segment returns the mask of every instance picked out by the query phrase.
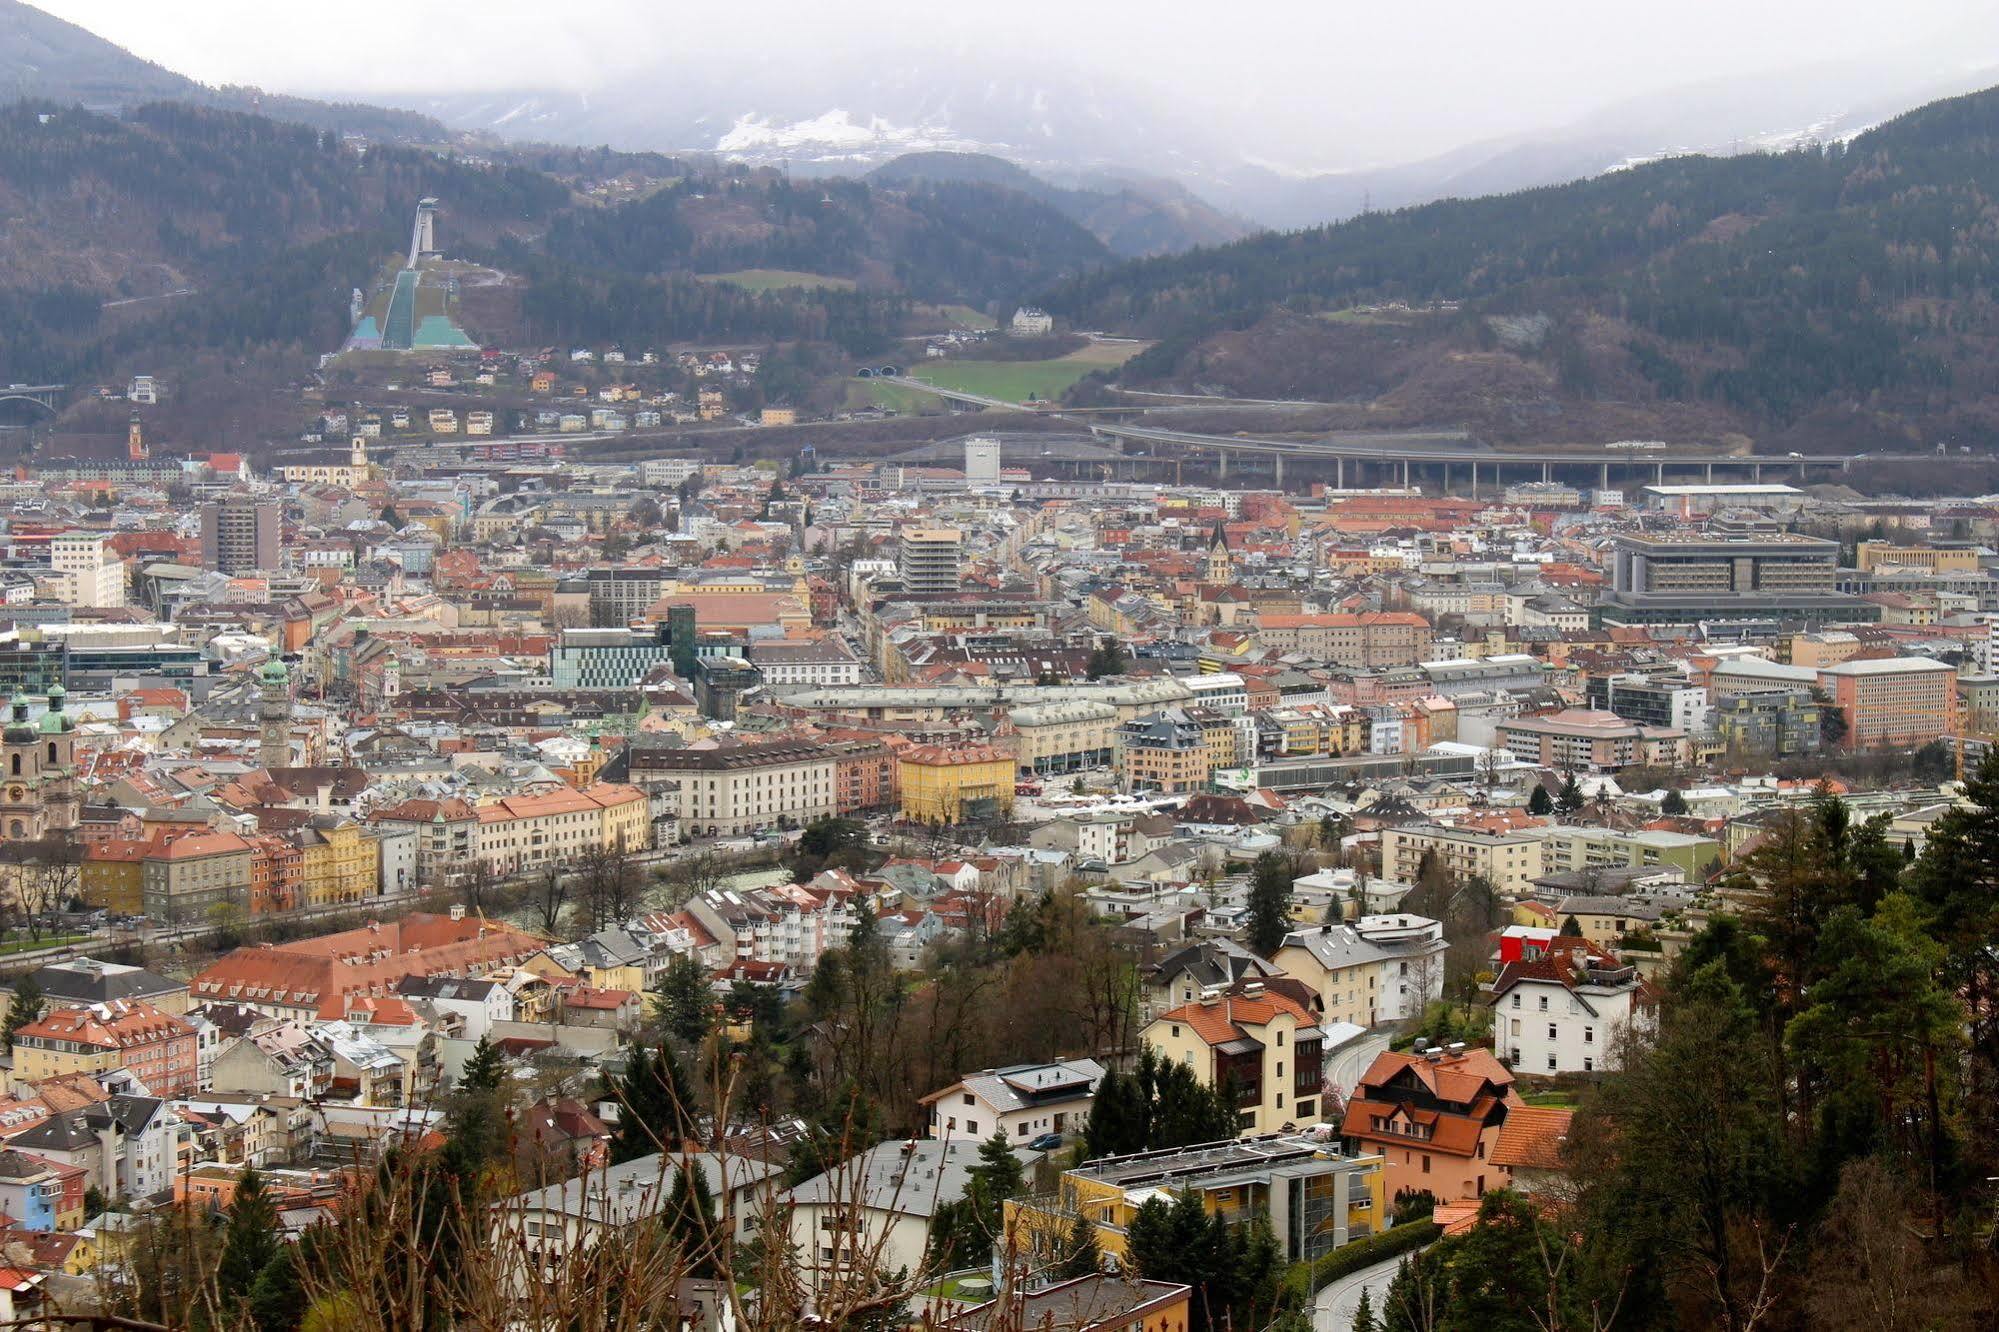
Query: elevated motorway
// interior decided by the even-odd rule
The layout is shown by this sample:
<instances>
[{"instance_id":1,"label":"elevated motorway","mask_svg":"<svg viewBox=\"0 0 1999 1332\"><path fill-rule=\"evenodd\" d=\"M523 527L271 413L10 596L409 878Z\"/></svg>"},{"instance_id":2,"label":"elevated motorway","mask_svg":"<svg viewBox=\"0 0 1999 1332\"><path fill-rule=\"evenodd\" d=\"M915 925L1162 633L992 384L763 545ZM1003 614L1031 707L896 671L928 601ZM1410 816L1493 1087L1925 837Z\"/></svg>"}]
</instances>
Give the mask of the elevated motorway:
<instances>
[{"instance_id":1,"label":"elevated motorway","mask_svg":"<svg viewBox=\"0 0 1999 1332\"><path fill-rule=\"evenodd\" d=\"M1538 473L1541 480L1552 480L1556 469L1597 469L1601 484L1608 487L1612 470L1652 474L1655 483L1664 483L1669 470L1682 477L1713 483L1718 470L1760 482L1765 469L1793 473L1802 480L1813 471L1846 471L1853 460L1847 455L1734 456L1681 449L1620 449L1608 447L1497 450L1462 430L1447 429L1333 434L1309 440L1203 433L1100 419L1074 410L1038 409L976 393L942 388L909 376L895 376L886 382L951 401L994 411L1023 412L1075 422L1099 437L1215 456L1219 474L1226 477L1232 454L1268 459L1277 482L1282 484L1286 459L1332 462L1339 486L1345 487L1347 464L1391 475L1399 471L1402 485L1411 483L1412 469L1440 468L1444 489L1450 488L1453 465L1466 469L1472 495L1477 495L1482 474L1497 485L1504 468Z\"/></svg>"}]
</instances>

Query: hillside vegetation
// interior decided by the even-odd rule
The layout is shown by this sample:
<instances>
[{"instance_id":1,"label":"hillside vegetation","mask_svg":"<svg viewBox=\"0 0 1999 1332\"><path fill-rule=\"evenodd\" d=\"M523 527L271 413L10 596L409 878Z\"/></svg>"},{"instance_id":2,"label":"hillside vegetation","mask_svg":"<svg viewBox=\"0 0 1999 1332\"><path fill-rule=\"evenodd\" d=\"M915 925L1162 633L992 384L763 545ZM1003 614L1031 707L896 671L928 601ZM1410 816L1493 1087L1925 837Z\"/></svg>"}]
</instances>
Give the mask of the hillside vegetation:
<instances>
[{"instance_id":1,"label":"hillside vegetation","mask_svg":"<svg viewBox=\"0 0 1999 1332\"><path fill-rule=\"evenodd\" d=\"M443 202L442 242L450 252L505 268L523 282L514 335L540 341L828 340L855 350L881 348L905 327L914 301L987 307L1109 261L1110 253L1089 231L1041 201L996 185L916 182L895 188L844 180L795 185L781 174L642 155L551 149L476 163L397 144L358 147L333 131L182 102L150 103L115 117L48 102L21 102L0 111L0 319L0 375L13 380L73 379L114 372L128 357L256 347L327 351L343 336L348 290L368 284L403 247L415 199L433 194ZM827 279L799 285L719 283L702 277L779 269ZM609 177L643 182L650 193L616 204L576 192ZM176 295L111 317L105 303Z\"/></svg>"},{"instance_id":2,"label":"hillside vegetation","mask_svg":"<svg viewBox=\"0 0 1999 1332\"><path fill-rule=\"evenodd\" d=\"M1125 367L1126 382L1198 382L1258 395L1352 399L1380 418L1464 419L1498 437L1593 432L1612 420L1669 435L1739 432L1773 442L1807 433L1850 448L1912 446L1988 432L1999 417L1994 289L1999 272L1999 90L1927 106L1845 144L1776 155L1675 159L1564 186L1419 207L1086 273L1048 290L1043 302L1068 319L1162 338L1160 346Z\"/></svg>"}]
</instances>

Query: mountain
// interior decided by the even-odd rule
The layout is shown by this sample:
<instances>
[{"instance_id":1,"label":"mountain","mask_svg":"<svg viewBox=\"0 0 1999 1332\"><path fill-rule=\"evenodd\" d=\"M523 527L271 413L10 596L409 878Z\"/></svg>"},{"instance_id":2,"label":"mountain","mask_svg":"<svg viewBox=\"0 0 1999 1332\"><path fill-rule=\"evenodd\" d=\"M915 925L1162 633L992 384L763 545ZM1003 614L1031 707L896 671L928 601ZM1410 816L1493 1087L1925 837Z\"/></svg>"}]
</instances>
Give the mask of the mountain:
<instances>
[{"instance_id":1,"label":"mountain","mask_svg":"<svg viewBox=\"0 0 1999 1332\"><path fill-rule=\"evenodd\" d=\"M1891 54L1868 64L1817 64L1751 78L1713 79L1617 103L1571 125L1469 143L1429 159L1328 173L1279 172L1253 163L1220 169L1213 180L1195 182L1205 193L1273 227L1303 227L1355 216L1369 209L1392 209L1448 198L1469 198L1583 179L1670 156L1760 153L1846 139L1909 109L1999 83L1999 67L1980 60L1954 70L1934 59ZM1969 49L1990 51L1999 45L1999 35L1965 35Z\"/></svg>"},{"instance_id":2,"label":"mountain","mask_svg":"<svg viewBox=\"0 0 1999 1332\"><path fill-rule=\"evenodd\" d=\"M415 199L438 196L447 251L510 272L500 338L656 342L690 338L833 341L855 350L877 349L901 332L915 302L993 306L1115 260L1105 243L1056 207L1018 188L969 180L795 181L775 170L604 150L526 148L476 163L421 149L375 143L361 151L335 132L207 106L155 101L114 116L27 100L1 109L0 115L0 382L79 379L141 353L166 359L214 348L329 350L344 336L349 290L369 285L401 251ZM728 280L740 270L761 270L755 281Z\"/></svg>"},{"instance_id":3,"label":"mountain","mask_svg":"<svg viewBox=\"0 0 1999 1332\"><path fill-rule=\"evenodd\" d=\"M1779 153L1667 158L1579 182L1481 199L1439 202L1093 272L1054 287L1040 301L1069 320L1161 338L1160 345L1124 366L1125 383L1218 385L1245 395L1343 400L1325 423L1465 421L1495 439L1714 438L1737 434L1766 447L1893 449L1992 437L1999 422L1999 235L1985 221L1999 177L1999 88L1928 105L1840 143Z\"/></svg>"},{"instance_id":4,"label":"mountain","mask_svg":"<svg viewBox=\"0 0 1999 1332\"><path fill-rule=\"evenodd\" d=\"M1090 231L1117 257L1137 258L1239 239L1256 229L1248 223L1220 212L1173 182L1098 173L1080 179L1090 182L1068 187L1054 184L1006 160L986 154L936 151L903 155L867 174L871 183L904 186L919 182L995 185L1040 200Z\"/></svg>"},{"instance_id":5,"label":"mountain","mask_svg":"<svg viewBox=\"0 0 1999 1332\"><path fill-rule=\"evenodd\" d=\"M80 27L15 0L0 0L0 105L28 98L115 114L153 101L169 100L257 112L277 119L379 139L441 143L452 137L441 122L408 111L264 93L254 88L212 88L138 57Z\"/></svg>"}]
</instances>

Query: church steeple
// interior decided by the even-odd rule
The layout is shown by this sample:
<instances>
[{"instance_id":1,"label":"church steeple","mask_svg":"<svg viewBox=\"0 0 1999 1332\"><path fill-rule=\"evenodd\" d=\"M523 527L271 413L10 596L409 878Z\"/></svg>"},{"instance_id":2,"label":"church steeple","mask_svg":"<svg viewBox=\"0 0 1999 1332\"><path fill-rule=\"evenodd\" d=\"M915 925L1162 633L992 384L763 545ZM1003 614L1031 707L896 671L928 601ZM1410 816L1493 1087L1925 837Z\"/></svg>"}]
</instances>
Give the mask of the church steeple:
<instances>
[{"instance_id":1,"label":"church steeple","mask_svg":"<svg viewBox=\"0 0 1999 1332\"><path fill-rule=\"evenodd\" d=\"M128 420L128 459L135 462L147 460L149 456L148 450L143 438L141 419L138 411L133 411Z\"/></svg>"},{"instance_id":2,"label":"church steeple","mask_svg":"<svg viewBox=\"0 0 1999 1332\"><path fill-rule=\"evenodd\" d=\"M1224 584L1230 580L1233 568L1233 560L1223 519L1218 518L1214 524L1203 568L1203 581L1210 584Z\"/></svg>"}]
</instances>

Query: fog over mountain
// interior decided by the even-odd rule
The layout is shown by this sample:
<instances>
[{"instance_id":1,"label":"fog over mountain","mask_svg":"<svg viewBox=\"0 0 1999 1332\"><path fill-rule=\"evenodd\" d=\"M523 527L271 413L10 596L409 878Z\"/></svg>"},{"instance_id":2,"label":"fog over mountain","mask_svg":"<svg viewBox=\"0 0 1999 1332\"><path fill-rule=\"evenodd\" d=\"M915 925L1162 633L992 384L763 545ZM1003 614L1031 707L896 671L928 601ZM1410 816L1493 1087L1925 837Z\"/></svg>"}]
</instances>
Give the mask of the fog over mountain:
<instances>
[{"instance_id":1,"label":"fog over mountain","mask_svg":"<svg viewBox=\"0 0 1999 1332\"><path fill-rule=\"evenodd\" d=\"M576 0L556 24L545 7L496 0L472 14L453 6L415 10L374 0L273 9L243 0L182 0L170 25L145 0L45 0L43 7L182 74L341 101L364 100L421 111L456 129L522 140L718 153L820 173L854 173L912 151L995 153L1064 184L1090 184L1106 172L1174 180L1222 208L1270 225L1295 226L1378 207L1566 180L1664 154L1765 148L1849 134L1898 110L1999 80L1999 14L1968 0L1912 0L1891 8L1854 0L1770 0L1751 7L1699 0L1660 10L1536 0L1506 7L1444 4L1417 14L1386 4L1262 3L1233 15L1131 4L967 6L921 13L873 2L813 6L778 0L742 22L629 0Z\"/></svg>"}]
</instances>

